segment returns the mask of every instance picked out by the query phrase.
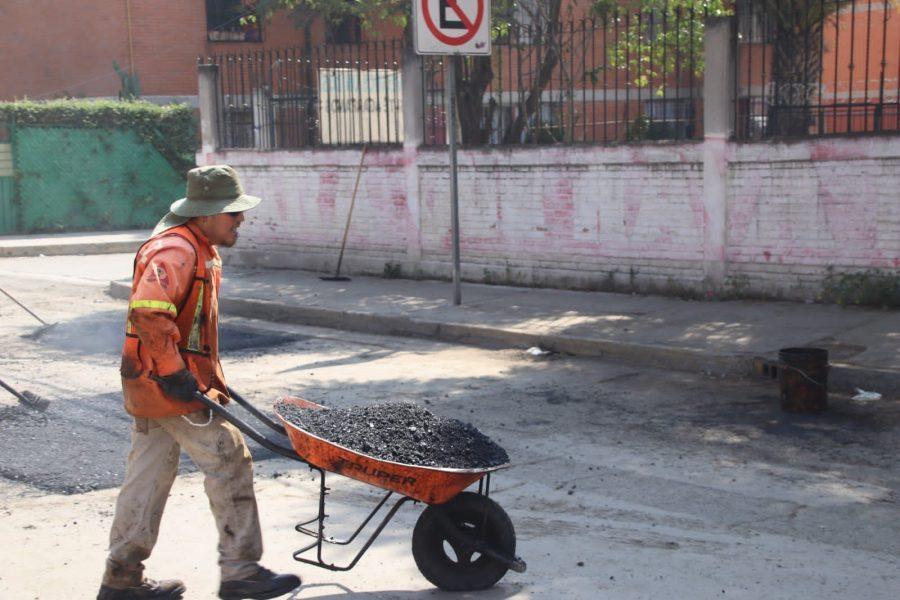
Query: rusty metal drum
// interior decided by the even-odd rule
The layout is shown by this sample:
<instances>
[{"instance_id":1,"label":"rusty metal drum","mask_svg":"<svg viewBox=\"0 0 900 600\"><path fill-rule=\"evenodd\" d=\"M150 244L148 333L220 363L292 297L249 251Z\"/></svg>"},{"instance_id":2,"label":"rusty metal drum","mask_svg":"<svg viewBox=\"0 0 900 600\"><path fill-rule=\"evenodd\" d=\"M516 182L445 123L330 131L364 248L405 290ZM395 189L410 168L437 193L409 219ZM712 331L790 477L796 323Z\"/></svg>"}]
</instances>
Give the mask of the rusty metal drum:
<instances>
[{"instance_id":1,"label":"rusty metal drum","mask_svg":"<svg viewBox=\"0 0 900 600\"><path fill-rule=\"evenodd\" d=\"M826 410L828 403L828 351L820 348L794 347L779 350L779 375L781 408L786 412L797 413L814 413Z\"/></svg>"}]
</instances>

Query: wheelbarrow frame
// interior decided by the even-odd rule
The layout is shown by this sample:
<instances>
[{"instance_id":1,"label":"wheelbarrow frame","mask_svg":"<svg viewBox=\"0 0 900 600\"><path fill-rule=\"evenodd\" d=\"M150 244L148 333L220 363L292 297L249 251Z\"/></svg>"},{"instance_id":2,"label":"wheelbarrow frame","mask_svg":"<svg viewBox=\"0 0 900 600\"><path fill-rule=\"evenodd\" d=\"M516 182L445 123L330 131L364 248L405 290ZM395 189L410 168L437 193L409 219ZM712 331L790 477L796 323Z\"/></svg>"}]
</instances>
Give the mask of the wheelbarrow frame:
<instances>
[{"instance_id":1,"label":"wheelbarrow frame","mask_svg":"<svg viewBox=\"0 0 900 600\"><path fill-rule=\"evenodd\" d=\"M267 437L223 406L199 391L194 396L215 414L220 416L263 447L274 453L307 465L309 469L319 473L319 491L318 512L316 516L295 526L297 532L312 537L314 541L293 553L293 558L300 562L332 571L349 571L358 563L403 505L410 501L435 505L419 498L409 496L374 482L362 480L366 483L388 490L375 507L347 539L337 540L325 536L326 498L330 490L326 483L326 472L342 474L313 464L299 455L294 446L288 446ZM450 520L438 511L439 521L446 535L470 549L500 562L515 572L524 572L526 568L525 562L517 556L511 556L494 548L483 540L469 535L453 526ZM374 530L350 562L342 566L326 561L323 554L324 544L347 545L352 543L394 495L400 496L378 523ZM229 387L228 391L230 398L245 409L260 422L285 438L290 438L290 434L284 425L273 420ZM464 488L477 481L479 495L489 499L492 468L467 472L479 474L478 478L465 484ZM315 549L315 559L303 556ZM308 404L318 406L307 401L302 401ZM315 523L315 528L307 527ZM366 456L356 453L360 457Z\"/></svg>"}]
</instances>

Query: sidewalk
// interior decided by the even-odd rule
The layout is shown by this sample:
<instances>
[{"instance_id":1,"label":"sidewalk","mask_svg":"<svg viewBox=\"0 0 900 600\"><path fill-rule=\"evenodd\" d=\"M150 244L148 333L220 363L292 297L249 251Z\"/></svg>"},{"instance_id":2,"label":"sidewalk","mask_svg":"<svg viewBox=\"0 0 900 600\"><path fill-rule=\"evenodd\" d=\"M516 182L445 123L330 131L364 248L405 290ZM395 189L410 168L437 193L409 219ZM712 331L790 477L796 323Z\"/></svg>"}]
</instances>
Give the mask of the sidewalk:
<instances>
[{"instance_id":1,"label":"sidewalk","mask_svg":"<svg viewBox=\"0 0 900 600\"><path fill-rule=\"evenodd\" d=\"M0 236L0 257L16 257L87 254L103 254L133 252L148 238L149 231L138 230L138 231L89 232L79 233L22 235L14 236Z\"/></svg>"},{"instance_id":2,"label":"sidewalk","mask_svg":"<svg viewBox=\"0 0 900 600\"><path fill-rule=\"evenodd\" d=\"M900 312L784 302L733 301L723 302L696 302L663 297L463 284L463 305L452 306L452 285L444 282L355 277L350 282L327 282L310 272L226 267L220 302L223 314L373 333L414 336L475 345L526 349L532 346L575 355L598 356L639 366L701 372L722 376L740 376L753 373L753 357L761 356L774 361L780 348L804 345L829 349L831 390L851 390L858 387L894 397L900 390ZM117 298L128 298L129 281L111 282L110 293Z\"/></svg>"},{"instance_id":3,"label":"sidewalk","mask_svg":"<svg viewBox=\"0 0 900 600\"><path fill-rule=\"evenodd\" d=\"M782 302L740 301L714 302L687 301L666 297L463 284L463 305L452 306L452 285L444 282L357 277L348 282L327 282L310 272L226 267L220 304L223 314L381 334L414 336L482 346L526 349L533 346L573 355L601 357L639 366L708 373L721 376L741 376L753 373L754 356L776 361L780 347L810 346L828 349L831 369L828 386L833 390L852 390L857 387L893 398L900 396L900 311ZM146 231L0 237L0 257L18 256L132 253L146 237ZM104 262L94 267L82 260L64 267L70 277L90 268L93 278L128 273L132 257L125 256L120 270ZM128 298L129 281L111 281L109 293L118 298Z\"/></svg>"}]
</instances>

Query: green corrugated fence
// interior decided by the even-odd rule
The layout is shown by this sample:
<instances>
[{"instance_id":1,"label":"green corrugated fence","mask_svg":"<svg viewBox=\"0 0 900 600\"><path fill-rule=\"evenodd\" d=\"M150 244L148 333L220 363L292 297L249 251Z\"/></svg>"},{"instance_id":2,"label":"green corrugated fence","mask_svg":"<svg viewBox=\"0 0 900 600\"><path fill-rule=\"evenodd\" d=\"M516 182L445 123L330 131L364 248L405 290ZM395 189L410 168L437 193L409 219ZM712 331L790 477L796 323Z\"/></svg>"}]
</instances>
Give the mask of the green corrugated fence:
<instances>
[{"instance_id":1,"label":"green corrugated fence","mask_svg":"<svg viewBox=\"0 0 900 600\"><path fill-rule=\"evenodd\" d=\"M11 130L12 165L15 177L0 177L0 233L18 233L121 229L151 227L166 211L169 204L184 195L184 180L152 145L140 139L133 131L50 127L20 126ZM3 164L0 153L0 171Z\"/></svg>"}]
</instances>

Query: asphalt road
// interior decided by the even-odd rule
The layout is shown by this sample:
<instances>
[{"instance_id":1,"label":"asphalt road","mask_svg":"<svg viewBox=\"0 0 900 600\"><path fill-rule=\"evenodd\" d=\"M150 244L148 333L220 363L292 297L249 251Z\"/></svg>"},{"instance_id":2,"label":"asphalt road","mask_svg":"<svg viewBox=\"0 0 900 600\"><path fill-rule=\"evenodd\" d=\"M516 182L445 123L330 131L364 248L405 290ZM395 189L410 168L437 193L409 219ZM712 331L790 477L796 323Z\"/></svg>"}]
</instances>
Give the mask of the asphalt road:
<instances>
[{"instance_id":1,"label":"asphalt road","mask_svg":"<svg viewBox=\"0 0 900 600\"><path fill-rule=\"evenodd\" d=\"M335 407L400 399L419 403L436 413L469 421L507 449L514 466L496 476L494 497L511 515L518 534L518 552L530 565L525 574L510 573L484 598L895 598L900 585L900 469L896 456L900 434L900 403L864 404L833 395L828 414L802 417L782 414L772 383L722 380L561 356L535 361L519 351L495 351L416 340L243 320L223 321L223 362L230 384L266 411L279 396L292 394ZM0 564L0 597L66 598L91 596L99 579L111 511L128 447L129 422L121 407L117 368L124 303L106 297L101 282L111 277L108 266L128 272L128 257L81 257L81 262L47 258L0 260L1 285L56 326L36 339L21 336L34 331L35 322L16 306L0 297L0 379L53 401L46 413L31 412L6 395L0 404L0 536L21 550ZM314 511L317 488L306 469L256 448L257 490L266 528L267 564L299 570L309 584L293 597L431 598L434 589L419 575L409 554L408 537L419 511L404 511L355 570L345 574L296 567L289 554L301 544L291 526ZM184 576L192 598L208 598L216 585L213 530L196 523L210 520L202 498L202 479L185 457L155 557L156 577ZM331 499L342 526L365 514L376 489L334 476ZM49 553L61 560L51 578L43 567Z\"/></svg>"}]
</instances>

